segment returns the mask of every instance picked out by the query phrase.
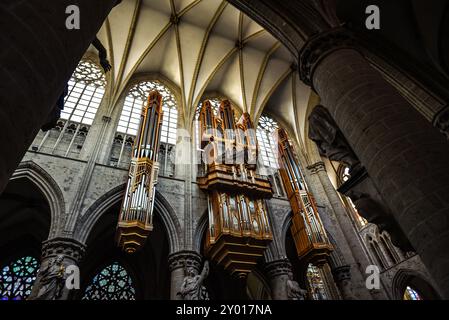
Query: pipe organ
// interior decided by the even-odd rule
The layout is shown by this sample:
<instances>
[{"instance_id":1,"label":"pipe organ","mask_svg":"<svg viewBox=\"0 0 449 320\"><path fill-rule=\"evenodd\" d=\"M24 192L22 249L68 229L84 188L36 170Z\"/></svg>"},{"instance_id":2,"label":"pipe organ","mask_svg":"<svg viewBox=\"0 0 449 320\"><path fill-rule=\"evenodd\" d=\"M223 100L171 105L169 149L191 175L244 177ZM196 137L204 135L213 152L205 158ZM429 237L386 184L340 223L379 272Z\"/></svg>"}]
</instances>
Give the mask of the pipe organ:
<instances>
[{"instance_id":1,"label":"pipe organ","mask_svg":"<svg viewBox=\"0 0 449 320\"><path fill-rule=\"evenodd\" d=\"M207 235L205 246L205 252L207 256L221 266L231 274L244 278L252 270L272 239L272 233L269 224L267 210L264 199L272 198L272 189L268 179L257 174L257 142L253 124L248 114L243 114L239 121L236 121L233 109L229 101L224 100L221 104L216 116L209 101L205 101L200 112L199 123L199 137L201 137L201 147L204 151L202 163L205 167L205 175L198 177L198 186L208 194L209 231Z\"/></svg>"},{"instance_id":2,"label":"pipe organ","mask_svg":"<svg viewBox=\"0 0 449 320\"><path fill-rule=\"evenodd\" d=\"M147 103L142 109L140 125L132 149L132 156L125 196L122 203L116 235L118 246L128 253L133 253L141 248L153 227L153 209L159 166L157 160L163 115L162 108L162 95L156 91L152 91L149 95Z\"/></svg>"},{"instance_id":3,"label":"pipe organ","mask_svg":"<svg viewBox=\"0 0 449 320\"><path fill-rule=\"evenodd\" d=\"M279 140L280 172L292 209L292 221L291 232L294 239L299 259L307 263L312 263L318 266L324 264L333 249L329 241L319 216L315 201L312 194L308 191L298 163L295 157L292 146L289 141L285 129L278 129Z\"/></svg>"}]
</instances>

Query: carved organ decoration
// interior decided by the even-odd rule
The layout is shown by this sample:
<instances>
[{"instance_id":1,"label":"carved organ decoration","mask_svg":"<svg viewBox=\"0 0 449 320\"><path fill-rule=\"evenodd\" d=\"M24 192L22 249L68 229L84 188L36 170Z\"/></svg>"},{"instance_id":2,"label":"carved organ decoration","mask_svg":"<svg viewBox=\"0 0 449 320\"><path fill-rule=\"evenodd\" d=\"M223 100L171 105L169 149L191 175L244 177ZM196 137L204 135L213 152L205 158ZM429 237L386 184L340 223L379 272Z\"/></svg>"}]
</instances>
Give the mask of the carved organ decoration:
<instances>
[{"instance_id":1,"label":"carved organ decoration","mask_svg":"<svg viewBox=\"0 0 449 320\"><path fill-rule=\"evenodd\" d=\"M293 149L288 139L287 132L283 129L278 129L279 139L280 172L292 209L292 223L291 230L296 246L298 256L305 264L312 263L318 266L325 263L333 249L327 236L319 215L313 195L308 191L299 165L295 157Z\"/></svg>"},{"instance_id":2,"label":"carved organ decoration","mask_svg":"<svg viewBox=\"0 0 449 320\"><path fill-rule=\"evenodd\" d=\"M153 227L153 212L155 193L155 187L157 183L159 164L157 161L163 115L162 106L162 95L156 91L152 91L149 95L147 103L142 109L140 125L132 150L132 156L125 196L123 200L116 234L118 246L128 253L134 253L144 245L145 241Z\"/></svg>"},{"instance_id":3,"label":"carved organ decoration","mask_svg":"<svg viewBox=\"0 0 449 320\"><path fill-rule=\"evenodd\" d=\"M243 114L239 121L235 121L235 116L230 102L225 100L221 104L216 117L209 101L205 101L200 112L199 138L201 137L201 147L204 151L202 162L206 169L204 176L198 177L198 182L201 189L207 192L208 196L209 228L205 245L205 254L213 261L222 266L231 274L242 278L247 276L255 266L267 247L268 243L272 241L272 233L270 228L265 200L272 197L272 189L268 179L257 174L257 142L254 127L248 114Z\"/></svg>"}]
</instances>

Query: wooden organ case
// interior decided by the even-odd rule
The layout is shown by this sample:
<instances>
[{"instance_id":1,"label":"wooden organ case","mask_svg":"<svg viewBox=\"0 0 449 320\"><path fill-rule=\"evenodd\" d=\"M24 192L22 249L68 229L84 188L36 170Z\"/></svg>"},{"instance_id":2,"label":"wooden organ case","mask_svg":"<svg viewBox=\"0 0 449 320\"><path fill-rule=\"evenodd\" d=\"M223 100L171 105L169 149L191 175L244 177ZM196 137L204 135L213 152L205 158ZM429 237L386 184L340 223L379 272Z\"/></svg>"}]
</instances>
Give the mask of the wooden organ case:
<instances>
[{"instance_id":1,"label":"wooden organ case","mask_svg":"<svg viewBox=\"0 0 449 320\"><path fill-rule=\"evenodd\" d=\"M153 212L155 193L155 187L157 183L159 164L157 161L163 115L162 108L162 95L156 91L152 91L149 95L147 103L142 109L140 125L132 149L132 156L125 196L122 203L116 235L118 246L127 253L133 253L140 249L144 244L149 234L153 227Z\"/></svg>"},{"instance_id":2,"label":"wooden organ case","mask_svg":"<svg viewBox=\"0 0 449 320\"><path fill-rule=\"evenodd\" d=\"M313 195L309 192L306 185L298 162L295 157L293 148L284 129L278 129L280 165L280 172L285 189L292 208L292 222L291 231L297 251L298 257L305 264L312 263L318 266L323 265L327 260L333 249L328 238L319 215Z\"/></svg>"},{"instance_id":3,"label":"wooden organ case","mask_svg":"<svg viewBox=\"0 0 449 320\"><path fill-rule=\"evenodd\" d=\"M230 102L225 100L221 104L216 116L209 101L205 101L200 112L199 123L199 136L201 140L201 147L204 151L201 164L205 167L205 174L198 177L198 186L208 194L209 228L205 243L205 253L208 258L220 265L231 274L244 279L253 269L271 241L272 237L265 200L272 197L272 189L268 179L257 174L257 145L256 132L248 114L243 114L239 121L235 121L235 116Z\"/></svg>"}]
</instances>

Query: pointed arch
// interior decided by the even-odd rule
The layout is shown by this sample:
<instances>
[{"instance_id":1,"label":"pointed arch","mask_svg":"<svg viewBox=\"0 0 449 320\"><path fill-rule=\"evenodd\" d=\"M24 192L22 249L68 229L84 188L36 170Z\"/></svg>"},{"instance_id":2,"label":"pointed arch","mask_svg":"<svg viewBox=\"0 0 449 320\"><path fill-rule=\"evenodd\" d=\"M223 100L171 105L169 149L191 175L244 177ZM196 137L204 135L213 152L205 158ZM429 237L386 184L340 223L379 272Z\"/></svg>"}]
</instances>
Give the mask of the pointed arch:
<instances>
[{"instance_id":1,"label":"pointed arch","mask_svg":"<svg viewBox=\"0 0 449 320\"><path fill-rule=\"evenodd\" d=\"M122 201L126 188L126 184L122 184L112 189L99 198L86 212L78 221L75 227L74 236L75 239L82 243L86 243L88 238L96 223L105 212L114 205ZM162 194L156 190L155 205L154 204L155 213L160 217L165 229L169 241L170 253L172 253L180 251L182 247L182 238L179 237L182 235L182 228L174 210Z\"/></svg>"},{"instance_id":2,"label":"pointed arch","mask_svg":"<svg viewBox=\"0 0 449 320\"><path fill-rule=\"evenodd\" d=\"M51 218L49 238L53 238L58 234L58 230L62 229L64 221L63 222L63 217L66 211L64 196L58 184L51 176L48 172L33 161L26 161L21 163L11 177L10 181L18 180L23 178L27 179L37 186L47 200L50 208Z\"/></svg>"},{"instance_id":3,"label":"pointed arch","mask_svg":"<svg viewBox=\"0 0 449 320\"><path fill-rule=\"evenodd\" d=\"M420 272L415 270L407 269L399 269L394 276L392 282L392 289L393 299L398 300L403 300L404 293L407 287L410 286L415 290L417 290L424 300L437 300L442 299L438 293L431 284L427 277Z\"/></svg>"},{"instance_id":4,"label":"pointed arch","mask_svg":"<svg viewBox=\"0 0 449 320\"><path fill-rule=\"evenodd\" d=\"M197 222L193 237L193 247L194 251L198 252L202 252L201 251L203 244L203 238L206 231L207 233L208 223L208 214L207 209Z\"/></svg>"}]
</instances>

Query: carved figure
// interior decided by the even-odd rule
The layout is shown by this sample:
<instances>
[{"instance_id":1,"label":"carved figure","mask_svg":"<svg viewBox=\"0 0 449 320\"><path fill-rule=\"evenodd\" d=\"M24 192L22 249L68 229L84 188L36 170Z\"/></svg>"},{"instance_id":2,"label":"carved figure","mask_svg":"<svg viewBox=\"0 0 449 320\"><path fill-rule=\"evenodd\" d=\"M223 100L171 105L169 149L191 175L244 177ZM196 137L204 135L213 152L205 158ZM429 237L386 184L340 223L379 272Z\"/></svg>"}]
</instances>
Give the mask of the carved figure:
<instances>
[{"instance_id":1,"label":"carved figure","mask_svg":"<svg viewBox=\"0 0 449 320\"><path fill-rule=\"evenodd\" d=\"M179 294L183 300L209 300L209 298L207 290L203 284L208 275L209 271L209 264L207 260L204 264L203 270L199 276L198 273L194 267L187 267L185 270L185 276Z\"/></svg>"},{"instance_id":2,"label":"carved figure","mask_svg":"<svg viewBox=\"0 0 449 320\"><path fill-rule=\"evenodd\" d=\"M289 272L287 282L287 292L288 300L305 300L305 299L307 295L307 291L303 289L301 289L298 283L299 282L294 281L293 278L293 274Z\"/></svg>"},{"instance_id":3,"label":"carved figure","mask_svg":"<svg viewBox=\"0 0 449 320\"><path fill-rule=\"evenodd\" d=\"M55 300L59 299L62 295L63 290L65 283L65 274L64 255L58 255L57 257L50 260L48 265L45 269L41 271L39 284L41 285L38 292L35 297L30 297L30 300Z\"/></svg>"},{"instance_id":4,"label":"carved figure","mask_svg":"<svg viewBox=\"0 0 449 320\"><path fill-rule=\"evenodd\" d=\"M326 157L331 160L340 162L348 166L350 170L350 174L354 169L358 169L361 167L360 162L335 122L328 110L324 107L320 105L317 105L309 116L309 138L316 143L317 146L321 155Z\"/></svg>"}]
</instances>

